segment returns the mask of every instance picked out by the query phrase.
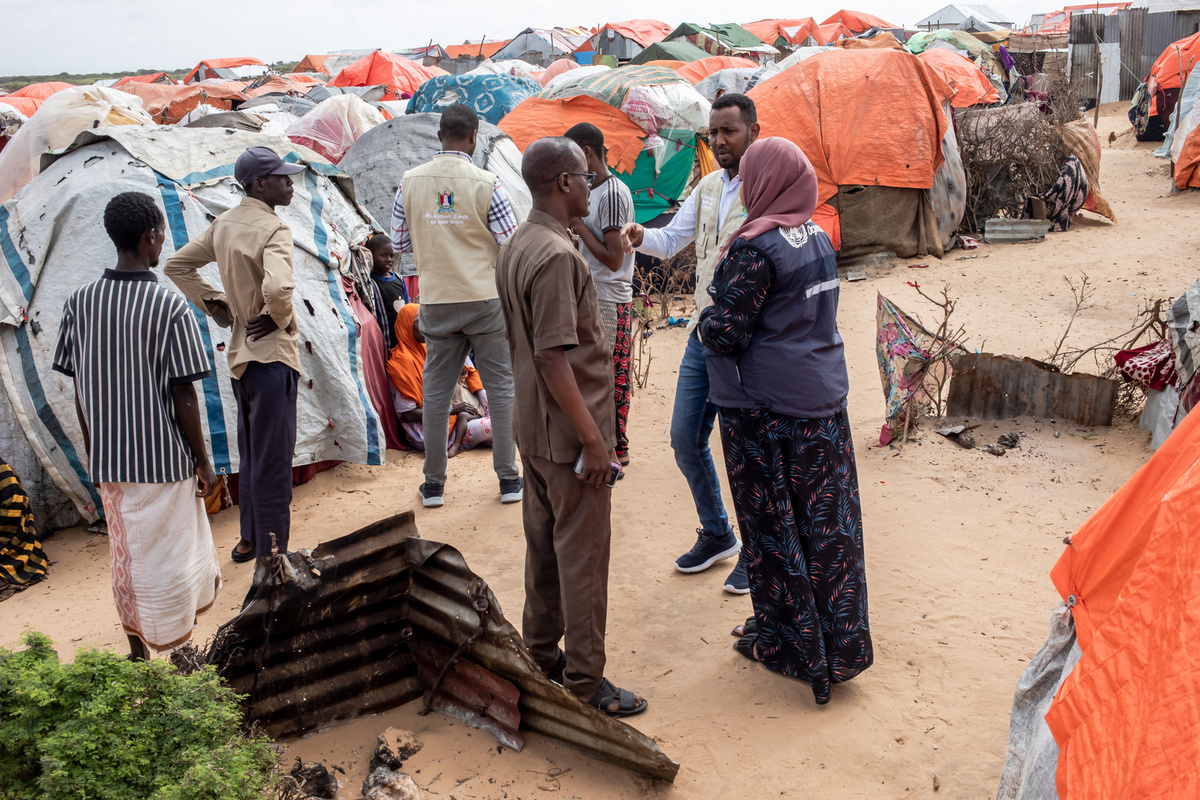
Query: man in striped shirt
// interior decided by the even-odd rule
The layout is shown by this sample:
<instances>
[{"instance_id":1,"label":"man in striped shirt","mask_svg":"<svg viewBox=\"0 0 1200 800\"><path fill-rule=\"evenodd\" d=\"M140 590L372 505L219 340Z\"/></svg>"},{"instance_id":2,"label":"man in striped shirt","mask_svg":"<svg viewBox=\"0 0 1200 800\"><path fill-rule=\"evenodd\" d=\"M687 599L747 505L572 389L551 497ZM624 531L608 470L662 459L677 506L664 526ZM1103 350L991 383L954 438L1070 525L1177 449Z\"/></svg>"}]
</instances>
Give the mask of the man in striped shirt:
<instances>
[{"instance_id":1,"label":"man in striped shirt","mask_svg":"<svg viewBox=\"0 0 1200 800\"><path fill-rule=\"evenodd\" d=\"M419 328L425 338L427 354L423 374L423 428L425 432L424 482L417 491L425 507L441 507L447 468L447 446L435 432L448 431L452 396L470 350L483 383L493 434L493 466L499 481L501 503L517 503L524 497L512 433L513 376L503 314L496 285L495 269L500 247L518 226L510 201L496 176L472 164L479 124L477 113L462 103L449 106L441 115L438 135L442 148L431 161L404 173L393 208L392 237L396 252L414 252L419 281Z\"/></svg>"},{"instance_id":2,"label":"man in striped shirt","mask_svg":"<svg viewBox=\"0 0 1200 800\"><path fill-rule=\"evenodd\" d=\"M165 235L164 216L150 196L134 191L114 196L105 210L104 224L117 249L117 263L98 280L77 289L66 301L52 368L74 379L77 413L88 458L90 479L98 486L108 524L114 598L134 659L149 658L149 647L160 651L178 647L190 639L197 614L211 606L222 582L203 498L216 482L204 441L194 382L210 375L210 363L191 309L182 297L159 284L150 267L157 266Z\"/></svg>"}]
</instances>

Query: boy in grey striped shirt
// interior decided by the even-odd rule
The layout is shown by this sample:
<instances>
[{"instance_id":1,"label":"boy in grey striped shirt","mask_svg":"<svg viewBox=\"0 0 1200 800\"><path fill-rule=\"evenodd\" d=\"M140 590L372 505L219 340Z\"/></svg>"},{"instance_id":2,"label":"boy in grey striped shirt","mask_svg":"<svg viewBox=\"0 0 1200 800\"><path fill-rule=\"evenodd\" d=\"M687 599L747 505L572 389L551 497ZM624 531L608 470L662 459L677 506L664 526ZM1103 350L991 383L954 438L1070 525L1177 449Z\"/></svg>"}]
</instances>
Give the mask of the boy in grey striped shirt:
<instances>
[{"instance_id":1,"label":"boy in grey striped shirt","mask_svg":"<svg viewBox=\"0 0 1200 800\"><path fill-rule=\"evenodd\" d=\"M105 210L104 225L117 250L117 263L98 280L75 290L65 303L53 368L74 380L77 413L88 458L90 479L98 486L108 526L114 596L133 659L148 659L151 648L161 651L177 648L190 639L197 614L211 606L222 582L203 499L216 481L204 441L194 382L210 375L209 358L191 308L183 297L160 285L151 270L158 262L165 237L165 218L153 199L144 193L128 192L113 197Z\"/></svg>"}]
</instances>

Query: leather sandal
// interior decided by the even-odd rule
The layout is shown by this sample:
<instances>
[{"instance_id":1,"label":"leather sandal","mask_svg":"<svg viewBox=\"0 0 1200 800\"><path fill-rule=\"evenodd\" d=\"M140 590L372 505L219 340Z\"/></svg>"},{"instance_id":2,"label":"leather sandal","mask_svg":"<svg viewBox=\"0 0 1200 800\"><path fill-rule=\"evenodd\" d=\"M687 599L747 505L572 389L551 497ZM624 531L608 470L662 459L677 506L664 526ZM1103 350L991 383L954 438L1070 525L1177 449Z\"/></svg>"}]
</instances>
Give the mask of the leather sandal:
<instances>
[{"instance_id":1,"label":"leather sandal","mask_svg":"<svg viewBox=\"0 0 1200 800\"><path fill-rule=\"evenodd\" d=\"M612 717L626 717L638 714L646 710L649 702L643 698L639 704L635 695L627 690L616 687L610 680L605 679L596 693L586 702ZM613 710L608 707L614 699L618 701L617 710Z\"/></svg>"},{"instance_id":2,"label":"leather sandal","mask_svg":"<svg viewBox=\"0 0 1200 800\"><path fill-rule=\"evenodd\" d=\"M731 635L740 638L747 635L758 633L758 629L756 617L751 616L741 625L731 630ZM738 632L738 628L741 628L741 633Z\"/></svg>"}]
</instances>

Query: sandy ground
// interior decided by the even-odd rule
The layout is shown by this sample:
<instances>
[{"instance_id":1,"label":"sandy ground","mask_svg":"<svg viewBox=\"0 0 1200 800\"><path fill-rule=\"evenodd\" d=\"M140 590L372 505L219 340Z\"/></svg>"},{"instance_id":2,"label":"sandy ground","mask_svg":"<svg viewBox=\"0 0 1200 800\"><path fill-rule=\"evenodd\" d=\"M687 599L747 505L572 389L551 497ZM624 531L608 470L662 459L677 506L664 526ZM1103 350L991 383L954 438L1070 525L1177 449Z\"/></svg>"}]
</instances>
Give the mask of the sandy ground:
<instances>
[{"instance_id":1,"label":"sandy ground","mask_svg":"<svg viewBox=\"0 0 1200 800\"><path fill-rule=\"evenodd\" d=\"M696 576L676 573L671 561L691 545L696 521L690 496L668 447L668 421L684 334L675 328L653 334L651 380L634 398L630 420L633 464L614 494L608 654L611 678L646 695L651 708L632 722L682 765L674 786L657 784L530 734L524 753L500 752L490 737L437 714L421 719L413 705L287 743L287 757L317 758L344 769L342 797L356 797L376 736L390 725L415 731L426 747L406 765L430 796L465 798L575 797L580 798L933 797L993 798L1004 759L1012 692L1024 667L1046 637L1048 612L1059 600L1047 576L1070 533L1149 457L1148 434L1127 421L1094 430L1032 418L988 424L977 432L981 444L1006 431L1022 432L1022 446L1002 458L958 448L923 426L904 451L876 447L884 408L874 349L876 292L881 292L910 312L932 316L906 280L937 289L948 282L973 348L1044 358L1061 334L1074 304L1063 277L1087 272L1097 292L1076 321L1068 343L1090 345L1127 328L1143 299L1173 297L1195 281L1200 195L1169 196L1168 166L1127 135L1123 107L1104 108L1102 184L1121 224L1084 216L1071 230L1034 243L951 252L947 258L900 261L869 270L867 280L842 285L840 319L850 369L850 405L862 491L875 665L833 693L831 705L817 708L807 685L771 674L734 653L729 628L750 613L749 599L722 593L728 562ZM421 456L390 453L385 467L342 465L295 492L293 547L309 547L413 506L422 536L454 544L488 581L510 620L518 623L523 600L521 508L500 506L489 453L471 452L452 460L445 508L426 511L417 503ZM25 628L47 632L67 658L80 646L126 648L110 595L106 539L75 528L52 536L45 545L53 563L49 579L0 605L0 646L13 647ZM237 537L237 511L226 511L212 524L228 583L215 608L200 620L201 642L241 606L252 568L227 561Z\"/></svg>"}]
</instances>

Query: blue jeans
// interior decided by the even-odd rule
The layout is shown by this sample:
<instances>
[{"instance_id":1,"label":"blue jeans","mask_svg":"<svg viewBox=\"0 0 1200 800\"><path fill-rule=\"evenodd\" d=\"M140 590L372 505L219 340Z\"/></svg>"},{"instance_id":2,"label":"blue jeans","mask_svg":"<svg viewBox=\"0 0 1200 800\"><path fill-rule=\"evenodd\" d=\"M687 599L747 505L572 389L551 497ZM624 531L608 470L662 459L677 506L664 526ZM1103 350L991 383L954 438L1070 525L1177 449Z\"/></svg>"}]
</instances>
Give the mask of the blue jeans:
<instances>
[{"instance_id":1,"label":"blue jeans","mask_svg":"<svg viewBox=\"0 0 1200 800\"><path fill-rule=\"evenodd\" d=\"M704 349L697 334L692 333L689 337L680 367L671 424L670 439L676 462L689 485L701 526L705 532L720 537L732 533L721 496L720 484L709 447L709 441L717 414L717 408L708 401L709 380Z\"/></svg>"}]
</instances>

